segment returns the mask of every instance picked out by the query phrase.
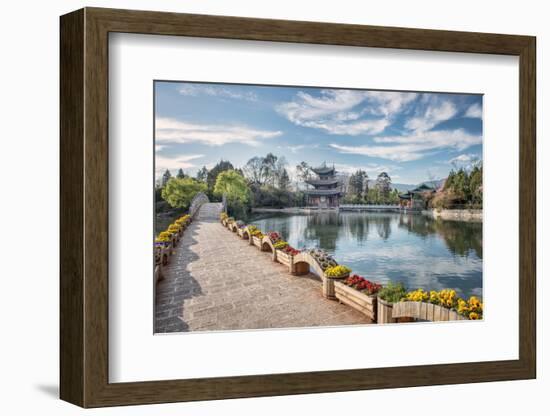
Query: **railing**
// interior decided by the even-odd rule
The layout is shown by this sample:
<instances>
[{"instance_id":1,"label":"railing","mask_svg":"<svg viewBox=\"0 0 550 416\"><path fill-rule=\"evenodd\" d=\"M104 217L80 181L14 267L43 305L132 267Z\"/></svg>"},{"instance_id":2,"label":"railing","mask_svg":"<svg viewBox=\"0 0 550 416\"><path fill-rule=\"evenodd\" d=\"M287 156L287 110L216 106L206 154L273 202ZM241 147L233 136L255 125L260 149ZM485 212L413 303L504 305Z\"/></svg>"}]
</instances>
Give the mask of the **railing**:
<instances>
[{"instance_id":1,"label":"railing","mask_svg":"<svg viewBox=\"0 0 550 416\"><path fill-rule=\"evenodd\" d=\"M226 194L223 194L222 199L222 211L226 213L227 213L227 198Z\"/></svg>"},{"instance_id":2,"label":"railing","mask_svg":"<svg viewBox=\"0 0 550 416\"><path fill-rule=\"evenodd\" d=\"M189 210L189 215L193 218L199 210L202 205L209 202L209 199L206 194L200 192L195 195L196 196L192 199Z\"/></svg>"},{"instance_id":3,"label":"railing","mask_svg":"<svg viewBox=\"0 0 550 416\"><path fill-rule=\"evenodd\" d=\"M385 205L365 204L341 204L339 207L340 210L383 210L387 209L392 210L396 210L400 209L400 205Z\"/></svg>"}]
</instances>

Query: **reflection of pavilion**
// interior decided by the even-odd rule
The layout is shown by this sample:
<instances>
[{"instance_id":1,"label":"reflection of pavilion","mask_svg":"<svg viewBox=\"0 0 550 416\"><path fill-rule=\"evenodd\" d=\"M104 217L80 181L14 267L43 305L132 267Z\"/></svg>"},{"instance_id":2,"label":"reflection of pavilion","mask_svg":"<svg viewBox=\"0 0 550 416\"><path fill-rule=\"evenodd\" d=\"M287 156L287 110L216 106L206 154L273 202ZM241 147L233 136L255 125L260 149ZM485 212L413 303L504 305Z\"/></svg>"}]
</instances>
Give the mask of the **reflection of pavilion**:
<instances>
[{"instance_id":1,"label":"reflection of pavilion","mask_svg":"<svg viewBox=\"0 0 550 416\"><path fill-rule=\"evenodd\" d=\"M325 163L323 166L311 169L318 175L318 179L310 179L305 182L314 187L314 189L306 190L306 204L309 206L313 206L319 208L329 208L338 207L341 198L343 194L339 180L335 176L336 172L334 167L327 167Z\"/></svg>"},{"instance_id":2,"label":"reflection of pavilion","mask_svg":"<svg viewBox=\"0 0 550 416\"><path fill-rule=\"evenodd\" d=\"M426 208L426 197L436 192L435 189L425 184L423 184L412 190L409 190L405 193L399 195L400 203L401 208L417 210L421 210Z\"/></svg>"}]
</instances>

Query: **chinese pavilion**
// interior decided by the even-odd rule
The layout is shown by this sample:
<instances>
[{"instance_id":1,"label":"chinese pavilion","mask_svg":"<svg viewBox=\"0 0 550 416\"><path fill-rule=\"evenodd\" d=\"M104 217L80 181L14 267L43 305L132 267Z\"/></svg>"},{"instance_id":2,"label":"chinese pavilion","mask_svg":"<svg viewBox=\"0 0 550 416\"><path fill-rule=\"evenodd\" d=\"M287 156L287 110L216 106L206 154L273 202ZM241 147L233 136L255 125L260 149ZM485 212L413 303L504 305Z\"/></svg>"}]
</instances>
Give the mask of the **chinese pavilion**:
<instances>
[{"instance_id":1,"label":"chinese pavilion","mask_svg":"<svg viewBox=\"0 0 550 416\"><path fill-rule=\"evenodd\" d=\"M429 195L435 193L435 189L425 184L423 184L418 187L403 194L399 194L400 204L401 208L412 209L426 209L426 204L425 200Z\"/></svg>"},{"instance_id":2,"label":"chinese pavilion","mask_svg":"<svg viewBox=\"0 0 550 416\"><path fill-rule=\"evenodd\" d=\"M327 167L325 163L324 165L311 170L319 177L316 179L311 179L306 181L307 184L312 185L314 189L305 190L306 196L306 204L309 206L313 206L319 208L334 208L339 206L340 200L343 194L340 182L335 176L336 172L334 167Z\"/></svg>"}]
</instances>

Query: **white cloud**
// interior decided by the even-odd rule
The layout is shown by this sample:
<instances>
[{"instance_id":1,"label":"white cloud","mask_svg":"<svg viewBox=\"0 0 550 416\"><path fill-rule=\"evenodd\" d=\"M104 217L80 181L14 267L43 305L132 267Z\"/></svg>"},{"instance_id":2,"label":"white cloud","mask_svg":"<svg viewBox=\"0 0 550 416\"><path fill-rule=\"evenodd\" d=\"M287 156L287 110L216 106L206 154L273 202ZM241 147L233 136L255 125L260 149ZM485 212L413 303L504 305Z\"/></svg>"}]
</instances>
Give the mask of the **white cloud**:
<instances>
[{"instance_id":1,"label":"white cloud","mask_svg":"<svg viewBox=\"0 0 550 416\"><path fill-rule=\"evenodd\" d=\"M380 137L373 140L377 143L391 144L386 146L382 145L346 146L335 144L329 145L342 153L355 154L382 158L395 161L402 162L417 160L429 154L448 148L454 149L460 151L465 149L473 145L480 144L482 139L480 135L472 135L461 129L450 131L440 131L414 132L409 135Z\"/></svg>"},{"instance_id":2,"label":"white cloud","mask_svg":"<svg viewBox=\"0 0 550 416\"><path fill-rule=\"evenodd\" d=\"M386 117L391 118L401 111L411 102L417 97L417 93L405 93L385 91L370 91L365 93L368 100L372 106L371 110L374 110L374 114L380 114Z\"/></svg>"},{"instance_id":3,"label":"white cloud","mask_svg":"<svg viewBox=\"0 0 550 416\"><path fill-rule=\"evenodd\" d=\"M464 114L464 117L469 118L477 118L481 119L482 117L482 108L480 104L476 103L467 108Z\"/></svg>"},{"instance_id":4,"label":"white cloud","mask_svg":"<svg viewBox=\"0 0 550 416\"><path fill-rule=\"evenodd\" d=\"M168 169L174 174L177 170L182 169L187 169L192 168L197 166L190 161L204 157L204 155L200 154L194 154L190 155L180 155L173 157L166 157L158 155L155 156L155 173L157 177L161 175Z\"/></svg>"},{"instance_id":5,"label":"white cloud","mask_svg":"<svg viewBox=\"0 0 550 416\"><path fill-rule=\"evenodd\" d=\"M428 101L428 105L415 117L408 119L404 126L408 129L419 132L424 132L430 130L438 124L454 117L457 113L457 107L450 101L445 100L443 101L431 94L424 100Z\"/></svg>"},{"instance_id":6,"label":"white cloud","mask_svg":"<svg viewBox=\"0 0 550 416\"><path fill-rule=\"evenodd\" d=\"M178 90L180 94L187 96L195 96L206 95L215 97L236 99L254 102L258 101L258 97L253 91L239 91L238 89L216 85L206 85L184 84Z\"/></svg>"},{"instance_id":7,"label":"white cloud","mask_svg":"<svg viewBox=\"0 0 550 416\"><path fill-rule=\"evenodd\" d=\"M467 169L471 169L472 168L480 161L480 157L478 155L474 154L461 154L449 160L448 163L456 167L462 167Z\"/></svg>"},{"instance_id":8,"label":"white cloud","mask_svg":"<svg viewBox=\"0 0 550 416\"><path fill-rule=\"evenodd\" d=\"M387 172L392 178L396 176L392 172L396 171L401 169L401 167L396 165L384 165L373 163L368 163L366 164L355 165L341 164L335 164L335 167L338 173L339 172L347 174L352 174L359 170L365 171L368 175L370 179L376 178L381 172Z\"/></svg>"},{"instance_id":9,"label":"white cloud","mask_svg":"<svg viewBox=\"0 0 550 416\"><path fill-rule=\"evenodd\" d=\"M296 145L278 146L278 148L283 149L287 149L291 151L293 153L297 153L305 149L310 149L319 148L318 144L302 144L300 145Z\"/></svg>"},{"instance_id":10,"label":"white cloud","mask_svg":"<svg viewBox=\"0 0 550 416\"><path fill-rule=\"evenodd\" d=\"M158 118L155 122L155 139L158 144L169 143L182 143L197 142L211 146L220 146L229 143L241 143L249 145L258 145L261 140L274 138L281 135L282 131L271 131L255 129L247 126L233 125L221 125L199 124L190 123L168 118Z\"/></svg>"},{"instance_id":11,"label":"white cloud","mask_svg":"<svg viewBox=\"0 0 550 416\"><path fill-rule=\"evenodd\" d=\"M341 135L377 134L385 130L391 123L392 118L417 96L415 93L406 93L350 90L322 90L319 98L302 91L298 92L293 101L279 104L275 110L296 125L323 130L330 134ZM353 109L363 103L369 105L361 109ZM371 118L364 118L367 114Z\"/></svg>"}]
</instances>

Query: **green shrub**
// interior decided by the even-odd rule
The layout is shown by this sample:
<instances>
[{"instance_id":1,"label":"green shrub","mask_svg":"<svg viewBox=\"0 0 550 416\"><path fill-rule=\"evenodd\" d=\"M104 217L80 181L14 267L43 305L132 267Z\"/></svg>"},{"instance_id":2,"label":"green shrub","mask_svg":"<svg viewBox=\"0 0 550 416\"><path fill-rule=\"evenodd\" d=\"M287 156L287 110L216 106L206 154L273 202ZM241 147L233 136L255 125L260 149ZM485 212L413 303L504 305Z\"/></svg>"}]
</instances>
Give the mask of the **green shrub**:
<instances>
[{"instance_id":1,"label":"green shrub","mask_svg":"<svg viewBox=\"0 0 550 416\"><path fill-rule=\"evenodd\" d=\"M400 301L406 296L406 290L404 286L401 282L395 283L390 282L385 286L378 292L378 296L382 299L388 302L392 303L396 303Z\"/></svg>"}]
</instances>

